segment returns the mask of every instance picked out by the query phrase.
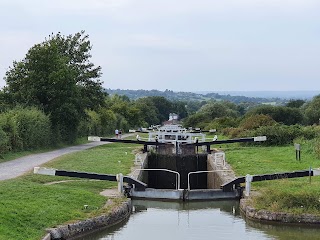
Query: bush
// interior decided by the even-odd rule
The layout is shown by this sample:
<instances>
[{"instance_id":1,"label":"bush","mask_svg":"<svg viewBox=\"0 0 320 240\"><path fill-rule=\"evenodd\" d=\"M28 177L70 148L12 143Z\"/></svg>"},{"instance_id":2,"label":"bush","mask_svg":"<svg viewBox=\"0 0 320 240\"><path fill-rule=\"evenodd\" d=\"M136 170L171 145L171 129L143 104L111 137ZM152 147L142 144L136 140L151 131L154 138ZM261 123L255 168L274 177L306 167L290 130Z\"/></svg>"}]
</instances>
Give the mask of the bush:
<instances>
[{"instance_id":1,"label":"bush","mask_svg":"<svg viewBox=\"0 0 320 240\"><path fill-rule=\"evenodd\" d=\"M303 127L299 125L291 125L293 126L282 125L278 124L280 125L270 126L264 126L257 129L251 132L253 136L267 136L267 141L262 144L265 145L269 145L267 146L276 145L281 145L292 144L294 139L298 138L299 137L303 137L306 139L313 139L316 135L316 133L310 128Z\"/></svg>"},{"instance_id":2,"label":"bush","mask_svg":"<svg viewBox=\"0 0 320 240\"><path fill-rule=\"evenodd\" d=\"M239 122L238 118L224 117L220 118L217 118L210 122L204 129L208 130L213 129L221 130L226 128L230 128L237 127L239 123Z\"/></svg>"},{"instance_id":3,"label":"bush","mask_svg":"<svg viewBox=\"0 0 320 240\"><path fill-rule=\"evenodd\" d=\"M7 152L9 147L8 145L9 141L9 139L5 132L0 128L0 155Z\"/></svg>"},{"instance_id":4,"label":"bush","mask_svg":"<svg viewBox=\"0 0 320 240\"><path fill-rule=\"evenodd\" d=\"M49 117L44 114L43 112L38 110L34 108L24 109L18 110L15 119L17 124L18 132L19 137L22 139L23 148L24 150L45 147L49 146L51 142L51 126L50 122Z\"/></svg>"},{"instance_id":5,"label":"bush","mask_svg":"<svg viewBox=\"0 0 320 240\"><path fill-rule=\"evenodd\" d=\"M48 147L51 143L51 128L49 117L45 115L42 111L38 110L35 108L17 108L1 114L0 115L0 128L5 135L4 140L1 140L1 144L6 145L5 150L7 151L11 150L16 151L23 150L34 149L42 147Z\"/></svg>"},{"instance_id":6,"label":"bush","mask_svg":"<svg viewBox=\"0 0 320 240\"><path fill-rule=\"evenodd\" d=\"M226 128L221 131L223 135L227 136L231 138L237 138L244 135L244 132L248 132L246 131L242 128Z\"/></svg>"},{"instance_id":7,"label":"bush","mask_svg":"<svg viewBox=\"0 0 320 240\"><path fill-rule=\"evenodd\" d=\"M87 132L86 130L87 134L85 135L90 135L101 136L101 131L102 133L101 127L102 129L100 116L97 112L93 111L87 111L87 118L86 122Z\"/></svg>"},{"instance_id":8,"label":"bush","mask_svg":"<svg viewBox=\"0 0 320 240\"><path fill-rule=\"evenodd\" d=\"M268 115L277 122L280 123L287 125L302 124L304 119L301 111L297 108L293 108L281 106L280 106L261 105L251 110L246 114L247 116L260 114L267 115Z\"/></svg>"},{"instance_id":9,"label":"bush","mask_svg":"<svg viewBox=\"0 0 320 240\"><path fill-rule=\"evenodd\" d=\"M256 115L252 115L243 119L241 123L240 122L240 127L250 130L252 129L256 129L262 126L271 126L276 124L276 122L271 116L262 114L258 114Z\"/></svg>"},{"instance_id":10,"label":"bush","mask_svg":"<svg viewBox=\"0 0 320 240\"><path fill-rule=\"evenodd\" d=\"M102 109L98 111L99 112L89 110L87 111L86 112L87 117L80 122L78 130L78 135L81 136L95 135L96 136L104 136L113 133L116 128L116 117L112 110Z\"/></svg>"},{"instance_id":11,"label":"bush","mask_svg":"<svg viewBox=\"0 0 320 240\"><path fill-rule=\"evenodd\" d=\"M3 113L0 116L0 127L4 132L8 138L8 142L7 149L9 151L13 150L14 151L22 150L23 148L23 143L21 138L19 135L19 133L14 111L11 111Z\"/></svg>"}]
</instances>

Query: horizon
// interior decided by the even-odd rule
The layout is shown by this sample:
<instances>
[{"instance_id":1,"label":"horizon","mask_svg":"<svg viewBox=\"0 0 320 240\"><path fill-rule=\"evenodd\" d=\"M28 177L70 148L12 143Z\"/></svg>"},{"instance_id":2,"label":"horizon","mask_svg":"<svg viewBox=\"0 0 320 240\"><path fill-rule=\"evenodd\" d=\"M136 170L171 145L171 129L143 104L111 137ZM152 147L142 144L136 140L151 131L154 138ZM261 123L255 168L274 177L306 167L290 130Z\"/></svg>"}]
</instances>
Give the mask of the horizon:
<instances>
[{"instance_id":1,"label":"horizon","mask_svg":"<svg viewBox=\"0 0 320 240\"><path fill-rule=\"evenodd\" d=\"M113 89L107 88L109 89L104 89L107 91L109 90L114 91L118 91L116 90L123 91L156 91L165 92L166 90L171 91L174 93L193 93L203 95L213 93L226 96L226 95L237 96L241 96L259 98L277 98L289 100L292 99L303 99L307 100L312 98L320 94L320 91L313 90L305 91L176 91L168 89L162 91L162 90L153 89L149 90L143 89Z\"/></svg>"}]
</instances>

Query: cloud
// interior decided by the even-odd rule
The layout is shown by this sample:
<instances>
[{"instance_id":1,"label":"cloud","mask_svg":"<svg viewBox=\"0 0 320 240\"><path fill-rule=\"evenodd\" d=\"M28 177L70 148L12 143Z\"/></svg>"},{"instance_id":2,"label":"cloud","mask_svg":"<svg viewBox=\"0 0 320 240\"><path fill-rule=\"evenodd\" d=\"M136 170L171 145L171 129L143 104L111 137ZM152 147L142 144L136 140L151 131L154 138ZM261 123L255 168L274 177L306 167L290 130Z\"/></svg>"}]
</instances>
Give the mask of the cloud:
<instances>
[{"instance_id":1,"label":"cloud","mask_svg":"<svg viewBox=\"0 0 320 240\"><path fill-rule=\"evenodd\" d=\"M139 0L58 0L54 1L44 0L1 0L0 5L0 20L2 24L2 38L0 38L0 86L3 85L2 78L6 69L11 65L13 60L20 60L33 45L42 41L51 33L73 34L83 29L89 34L93 45L92 54L94 64L103 66L105 87L129 86L138 88L160 82L163 88L178 89L182 86L191 89L198 86L208 88L221 84L220 88L226 89L231 86L241 86L236 82L263 79L267 79L275 87L280 81L287 82L291 79L313 80L319 78L320 72L316 66L320 59L320 47L319 18L320 4L319 0L232 0L224 1L218 0Z\"/></svg>"}]
</instances>

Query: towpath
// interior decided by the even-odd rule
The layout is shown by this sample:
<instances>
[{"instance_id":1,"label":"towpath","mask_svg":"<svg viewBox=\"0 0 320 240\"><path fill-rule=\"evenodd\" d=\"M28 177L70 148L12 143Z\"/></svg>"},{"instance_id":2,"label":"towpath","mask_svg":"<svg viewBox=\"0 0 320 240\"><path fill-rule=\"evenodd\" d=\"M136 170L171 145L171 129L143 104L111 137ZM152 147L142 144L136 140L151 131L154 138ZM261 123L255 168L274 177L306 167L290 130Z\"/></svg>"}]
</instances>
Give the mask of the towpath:
<instances>
[{"instance_id":1,"label":"towpath","mask_svg":"<svg viewBox=\"0 0 320 240\"><path fill-rule=\"evenodd\" d=\"M33 168L40 165L50 161L65 154L76 152L84 150L101 145L110 144L110 142L91 142L85 144L74 146L64 148L48 152L38 154L34 154L19 158L8 162L0 163L0 181L15 178L33 170ZM134 134L127 134L122 137L127 137Z\"/></svg>"}]
</instances>

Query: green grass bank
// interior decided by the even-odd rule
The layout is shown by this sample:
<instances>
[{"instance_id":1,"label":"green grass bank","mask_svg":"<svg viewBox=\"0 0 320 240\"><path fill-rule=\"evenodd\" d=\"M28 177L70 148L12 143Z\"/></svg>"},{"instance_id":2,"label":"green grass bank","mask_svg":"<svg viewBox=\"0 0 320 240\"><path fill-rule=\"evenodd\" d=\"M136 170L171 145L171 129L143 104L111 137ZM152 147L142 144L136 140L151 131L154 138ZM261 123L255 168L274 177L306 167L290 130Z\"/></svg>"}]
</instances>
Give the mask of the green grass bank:
<instances>
[{"instance_id":1,"label":"green grass bank","mask_svg":"<svg viewBox=\"0 0 320 240\"><path fill-rule=\"evenodd\" d=\"M103 208L108 199L98 194L104 189L117 187L115 182L99 181L51 176L37 175L29 173L24 176L12 180L0 181L0 239L12 240L39 239L45 235L45 229L51 227L73 221L86 219L104 213L113 207ZM113 143L76 153L65 155L42 166L64 170L81 171L101 173L115 174L119 173L128 174L133 163L134 156L133 153L137 147L136 145L127 144Z\"/></svg>"},{"instance_id":2,"label":"green grass bank","mask_svg":"<svg viewBox=\"0 0 320 240\"><path fill-rule=\"evenodd\" d=\"M29 239L41 239L45 234L45 229L59 225L100 215L110 210L111 206L107 209L103 208L108 199L98 194L104 189L116 187L116 183L61 177L37 175L29 173L24 176L12 180L0 181L0 239L12 240ZM311 141L304 141L300 143L302 148L301 161L295 161L295 151L293 146L277 147L243 146L239 144L225 145L220 146L226 153L227 160L232 166L237 175L272 173L307 169L311 166L315 168L320 167L320 160L317 159ZM253 198L254 208L275 211L285 211L297 214L308 213L320 215L320 182L318 177L312 177L311 184L308 177L296 179L287 179L253 183L253 189L258 190L261 194ZM119 173L128 174L133 164L134 157L133 152L142 146L117 143L112 143L76 153L65 155L46 164L43 166L66 170L115 174ZM130 138L135 140L135 135Z\"/></svg>"},{"instance_id":3,"label":"green grass bank","mask_svg":"<svg viewBox=\"0 0 320 240\"><path fill-rule=\"evenodd\" d=\"M275 173L300 170L306 170L310 168L320 168L320 161L316 156L313 147L312 141L301 141L301 160L297 161L295 155L295 150L294 146L272 147L243 147L240 145L229 146L225 148L227 161L231 165L237 176L244 176L247 174L260 174ZM309 177L292 179L285 179L268 181L252 183L252 190L260 192L257 195L253 194L251 205L258 210L263 209L275 212L286 212L296 214L308 213L309 214L320 215L320 177L311 177L311 183Z\"/></svg>"}]
</instances>

